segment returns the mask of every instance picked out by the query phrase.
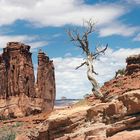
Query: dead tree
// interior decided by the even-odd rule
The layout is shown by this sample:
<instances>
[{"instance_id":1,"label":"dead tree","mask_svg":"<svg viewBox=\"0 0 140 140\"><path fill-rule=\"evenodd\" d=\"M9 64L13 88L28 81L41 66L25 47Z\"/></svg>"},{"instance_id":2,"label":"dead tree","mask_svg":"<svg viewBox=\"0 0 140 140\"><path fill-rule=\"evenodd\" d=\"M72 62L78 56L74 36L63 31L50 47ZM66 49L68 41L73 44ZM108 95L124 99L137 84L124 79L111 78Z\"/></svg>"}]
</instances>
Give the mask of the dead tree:
<instances>
[{"instance_id":1,"label":"dead tree","mask_svg":"<svg viewBox=\"0 0 140 140\"><path fill-rule=\"evenodd\" d=\"M90 21L83 22L86 23L84 27L84 31L81 33L77 30L79 29L71 29L67 30L67 33L70 38L70 41L74 43L74 45L82 49L82 50L86 57L85 60L80 66L79 66L75 68L77 69L85 65L87 66L87 76L89 81L91 82L92 86L92 91L95 96L96 97L102 100L103 98L104 100L104 95L101 93L100 88L98 83L94 77L94 74L98 75L97 74L94 69L93 65L93 61L97 59L97 58L100 54L104 54L104 53L106 50L108 46L108 43L103 49L99 49L99 47L95 47L95 51L93 52L92 53L89 47L89 37L95 30L95 24L92 20L88 20Z\"/></svg>"}]
</instances>

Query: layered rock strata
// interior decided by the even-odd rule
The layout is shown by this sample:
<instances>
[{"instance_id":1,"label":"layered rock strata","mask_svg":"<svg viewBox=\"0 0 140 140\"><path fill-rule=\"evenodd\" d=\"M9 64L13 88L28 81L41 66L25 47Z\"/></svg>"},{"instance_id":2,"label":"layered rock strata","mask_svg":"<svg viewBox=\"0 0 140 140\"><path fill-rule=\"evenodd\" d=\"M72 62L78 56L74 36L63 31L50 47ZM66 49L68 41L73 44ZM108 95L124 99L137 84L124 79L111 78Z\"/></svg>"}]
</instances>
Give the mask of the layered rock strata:
<instances>
[{"instance_id":1,"label":"layered rock strata","mask_svg":"<svg viewBox=\"0 0 140 140\"><path fill-rule=\"evenodd\" d=\"M35 87L35 79L33 66L30 49L30 46L17 42L8 42L7 47L3 49L3 53L0 56L0 109L0 115L8 116L12 117L23 116L32 114L44 111L51 111L54 105L55 93L55 86L54 69L52 61L45 59L40 59L40 55L39 53L39 58L38 75L40 75L45 71L40 71L40 66L41 68L46 70L50 71L43 74L44 79L42 81L41 76L36 77L38 82L37 83ZM40 91L36 90L36 88L40 87L41 84L42 86ZM43 67L40 63L44 63ZM51 100L46 100L46 98L48 98ZM46 90L41 90L44 88ZM53 90L50 92L51 88Z\"/></svg>"},{"instance_id":2,"label":"layered rock strata","mask_svg":"<svg viewBox=\"0 0 140 140\"><path fill-rule=\"evenodd\" d=\"M138 55L133 55L127 58L126 61L127 65L126 68L126 75L130 75L134 73L136 73L140 71L140 54Z\"/></svg>"},{"instance_id":3,"label":"layered rock strata","mask_svg":"<svg viewBox=\"0 0 140 140\"><path fill-rule=\"evenodd\" d=\"M43 105L44 111L45 109L49 110L48 109L52 110L54 105L55 97L55 83L54 68L53 61L51 60L49 60L49 58L44 52L40 51L38 54L38 65L37 74L36 91L36 95L38 98L42 98L42 99L46 100L46 104Z\"/></svg>"},{"instance_id":4,"label":"layered rock strata","mask_svg":"<svg viewBox=\"0 0 140 140\"><path fill-rule=\"evenodd\" d=\"M107 82L105 82L105 83L101 89L103 93L106 92L108 92L111 96L111 94L114 95L120 95L128 91L134 90L136 89L140 89L140 54L138 55L134 55L127 58L126 61L127 65L125 70L125 74L117 77Z\"/></svg>"},{"instance_id":5,"label":"layered rock strata","mask_svg":"<svg viewBox=\"0 0 140 140\"><path fill-rule=\"evenodd\" d=\"M26 131L24 126L24 133L21 134L25 136L26 136L27 140L33 140L31 139L38 140L119 140L117 139L124 140L139 140L140 136L140 90L136 90L128 92L127 92L122 95L120 95L115 99L110 102L104 103L99 102L99 100L94 100L94 102L92 105L80 106L68 108L64 110L55 111L49 116L41 121L41 119L35 120L34 118L33 126ZM17 136L18 139L21 136Z\"/></svg>"},{"instance_id":6,"label":"layered rock strata","mask_svg":"<svg viewBox=\"0 0 140 140\"><path fill-rule=\"evenodd\" d=\"M30 46L24 45L19 43L11 42L12 43L8 43L6 48L3 49L3 53L1 56L0 64L1 68L0 75L1 79L0 84L0 97L4 99L6 99L11 96L21 95L24 94L28 96L28 97L32 97L35 96L34 83L35 82L33 66L31 57L31 53L29 52Z\"/></svg>"}]
</instances>

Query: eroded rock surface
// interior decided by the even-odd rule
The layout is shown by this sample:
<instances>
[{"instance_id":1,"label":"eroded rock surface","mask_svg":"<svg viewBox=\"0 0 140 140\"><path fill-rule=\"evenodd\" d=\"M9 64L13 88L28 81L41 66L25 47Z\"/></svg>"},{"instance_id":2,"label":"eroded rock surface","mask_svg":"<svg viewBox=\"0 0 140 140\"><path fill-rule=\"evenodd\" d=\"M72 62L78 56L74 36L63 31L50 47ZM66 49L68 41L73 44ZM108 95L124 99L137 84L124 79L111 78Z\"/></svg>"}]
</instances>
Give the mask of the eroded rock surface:
<instances>
[{"instance_id":1,"label":"eroded rock surface","mask_svg":"<svg viewBox=\"0 0 140 140\"><path fill-rule=\"evenodd\" d=\"M1 65L0 63L1 68L0 77L2 77L2 79L0 82L0 96L5 99L11 96L14 96L24 94L30 97L31 97L35 95L34 84L35 81L34 74L33 66L31 57L31 53L29 52L30 48L30 46L24 45L20 43L13 42L9 42L11 43L8 43L6 48L3 49L3 53L1 56Z\"/></svg>"},{"instance_id":2,"label":"eroded rock surface","mask_svg":"<svg viewBox=\"0 0 140 140\"><path fill-rule=\"evenodd\" d=\"M127 58L126 61L127 65L126 68L126 75L130 75L134 73L136 73L140 71L140 54L138 55L133 55Z\"/></svg>"},{"instance_id":3,"label":"eroded rock surface","mask_svg":"<svg viewBox=\"0 0 140 140\"><path fill-rule=\"evenodd\" d=\"M53 112L45 119L41 121L41 119L35 120L34 118L33 126L29 128L26 133L24 126L24 131L23 135L24 135L31 140L31 139L38 140L118 140L116 139L125 140L129 139L138 140L140 137L140 132L139 134L140 128L140 90L134 90L136 91L127 92L115 99L110 102L104 103L93 101L96 103L93 105L87 105L75 107L68 108L61 110L57 110ZM39 122L37 121L40 120Z\"/></svg>"},{"instance_id":4,"label":"eroded rock surface","mask_svg":"<svg viewBox=\"0 0 140 140\"><path fill-rule=\"evenodd\" d=\"M128 91L139 89L140 89L140 53L139 55L135 55L131 56L126 59L127 66L126 67L125 74L121 76L119 76L105 83L103 87L101 89L103 93L106 92L107 92L111 95L120 95Z\"/></svg>"},{"instance_id":5,"label":"eroded rock surface","mask_svg":"<svg viewBox=\"0 0 140 140\"><path fill-rule=\"evenodd\" d=\"M55 93L55 84L54 71L53 62L49 60L49 58L43 53L43 54L48 60L46 59L40 59L40 53L39 56L39 65L38 67L37 86L35 86L35 79L34 72L31 55L32 55L30 51L30 46L17 42L8 42L7 47L3 49L3 53L0 56L0 110L0 116L4 115L5 116L15 117L19 116L23 116L32 114L37 113L44 111L51 111L54 105ZM36 88L40 87L39 85L41 85L41 90L36 90ZM43 71L39 70L43 68ZM43 63L44 65L41 64ZM44 79L41 78L43 77Z\"/></svg>"},{"instance_id":6,"label":"eroded rock surface","mask_svg":"<svg viewBox=\"0 0 140 140\"><path fill-rule=\"evenodd\" d=\"M45 109L49 110L48 109L52 110L54 105L55 96L54 92L55 94L55 83L54 68L53 61L51 60L49 60L49 58L44 52L40 51L38 54L38 65L37 76L36 91L37 95L35 95L39 98L41 98L47 101L47 102L48 103L43 105L44 111ZM46 107L47 106L49 107Z\"/></svg>"}]
</instances>

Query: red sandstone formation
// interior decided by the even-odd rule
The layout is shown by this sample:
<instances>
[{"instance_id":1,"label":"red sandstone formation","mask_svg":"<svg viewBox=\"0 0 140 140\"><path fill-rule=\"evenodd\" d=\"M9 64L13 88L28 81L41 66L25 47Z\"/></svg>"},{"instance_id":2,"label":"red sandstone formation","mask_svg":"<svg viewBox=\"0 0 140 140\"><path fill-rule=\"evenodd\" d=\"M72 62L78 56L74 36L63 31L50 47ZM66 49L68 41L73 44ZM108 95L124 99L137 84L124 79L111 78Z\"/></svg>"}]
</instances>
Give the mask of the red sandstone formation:
<instances>
[{"instance_id":1,"label":"red sandstone formation","mask_svg":"<svg viewBox=\"0 0 140 140\"><path fill-rule=\"evenodd\" d=\"M34 88L34 83L35 79L34 78L34 74L31 56L31 53L29 52L30 46L24 45L20 43L13 42L9 42L11 43L8 43L6 48L3 49L3 53L1 57L1 71L0 75L2 78L2 80L0 82L0 87L1 85L0 92L0 96L5 99L11 96L21 95L24 94L30 97L34 96L35 91Z\"/></svg>"},{"instance_id":2,"label":"red sandstone formation","mask_svg":"<svg viewBox=\"0 0 140 140\"><path fill-rule=\"evenodd\" d=\"M54 105L55 96L54 92L55 94L55 83L54 70L53 61L49 60L49 57L44 53L40 51L38 54L38 65L37 76L36 91L37 95L35 95L39 98L43 98L42 99L46 100L47 104L44 104L43 106L44 110L47 109L48 111L48 109L52 110Z\"/></svg>"},{"instance_id":3,"label":"red sandstone formation","mask_svg":"<svg viewBox=\"0 0 140 140\"><path fill-rule=\"evenodd\" d=\"M116 95L123 94L125 92L137 89L140 89L140 53L139 55L135 55L131 56L126 59L127 67L126 65L125 75L119 76L105 83L103 87L101 88L102 92L108 92L109 94Z\"/></svg>"},{"instance_id":4,"label":"red sandstone formation","mask_svg":"<svg viewBox=\"0 0 140 140\"><path fill-rule=\"evenodd\" d=\"M140 71L140 53L139 55L135 55L131 56L126 59L127 64L126 71L126 75L133 75L131 74L136 73Z\"/></svg>"},{"instance_id":5,"label":"red sandstone formation","mask_svg":"<svg viewBox=\"0 0 140 140\"><path fill-rule=\"evenodd\" d=\"M7 47L3 49L3 52L1 56L0 54L0 79L1 77L0 84L0 115L4 115L6 116L10 115L11 117L18 116L23 116L31 114L37 112L48 111L52 110L53 106L54 106L55 92L55 87L54 70L53 63L48 59L40 59L40 52L39 55L39 59L38 74L37 81L37 86L40 90L36 93L35 86L35 80L33 67L30 49L30 46L22 44L23 43L13 42L8 42ZM38 79L40 78L44 77L43 78L45 79ZM41 76L42 72L44 75ZM40 88L40 84L41 85L41 89ZM43 88L46 90L42 90ZM44 52L43 55L45 56ZM43 63L44 65L41 64Z\"/></svg>"}]
</instances>

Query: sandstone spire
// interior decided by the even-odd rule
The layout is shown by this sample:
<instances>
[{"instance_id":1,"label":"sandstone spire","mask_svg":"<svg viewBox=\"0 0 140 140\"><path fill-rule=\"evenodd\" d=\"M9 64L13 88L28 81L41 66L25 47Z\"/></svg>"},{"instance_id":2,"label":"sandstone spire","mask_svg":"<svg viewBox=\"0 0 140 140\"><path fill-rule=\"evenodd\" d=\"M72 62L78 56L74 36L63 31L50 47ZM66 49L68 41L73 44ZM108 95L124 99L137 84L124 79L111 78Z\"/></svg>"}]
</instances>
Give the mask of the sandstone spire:
<instances>
[{"instance_id":1,"label":"sandstone spire","mask_svg":"<svg viewBox=\"0 0 140 140\"><path fill-rule=\"evenodd\" d=\"M24 94L30 97L34 96L35 91L34 88L34 80L35 82L33 66L31 56L30 50L30 46L26 45L16 42L9 42L7 45L7 47L3 49L3 53L0 59L1 59L0 67L1 65L0 78L1 76L3 80L0 81L0 86L2 86L0 89L1 95L3 95L3 98L7 98L10 96L14 96Z\"/></svg>"},{"instance_id":2,"label":"sandstone spire","mask_svg":"<svg viewBox=\"0 0 140 140\"><path fill-rule=\"evenodd\" d=\"M42 98L47 101L48 104L47 105L48 107L46 108L52 108L54 106L55 92L55 81L54 70L53 61L49 59L49 58L45 53L40 50L38 54L38 65L37 74L36 91L37 95L36 95L38 98Z\"/></svg>"},{"instance_id":3,"label":"sandstone spire","mask_svg":"<svg viewBox=\"0 0 140 140\"><path fill-rule=\"evenodd\" d=\"M11 116L17 117L18 116L23 116L51 110L53 109L55 97L55 86L54 69L53 62L49 60L49 57L45 55L46 54L40 51L38 55L38 63L37 82L35 87L35 79L33 66L32 59L32 55L30 51L30 46L17 42L8 42L7 47L3 49L3 53L0 56L0 115Z\"/></svg>"}]
</instances>

